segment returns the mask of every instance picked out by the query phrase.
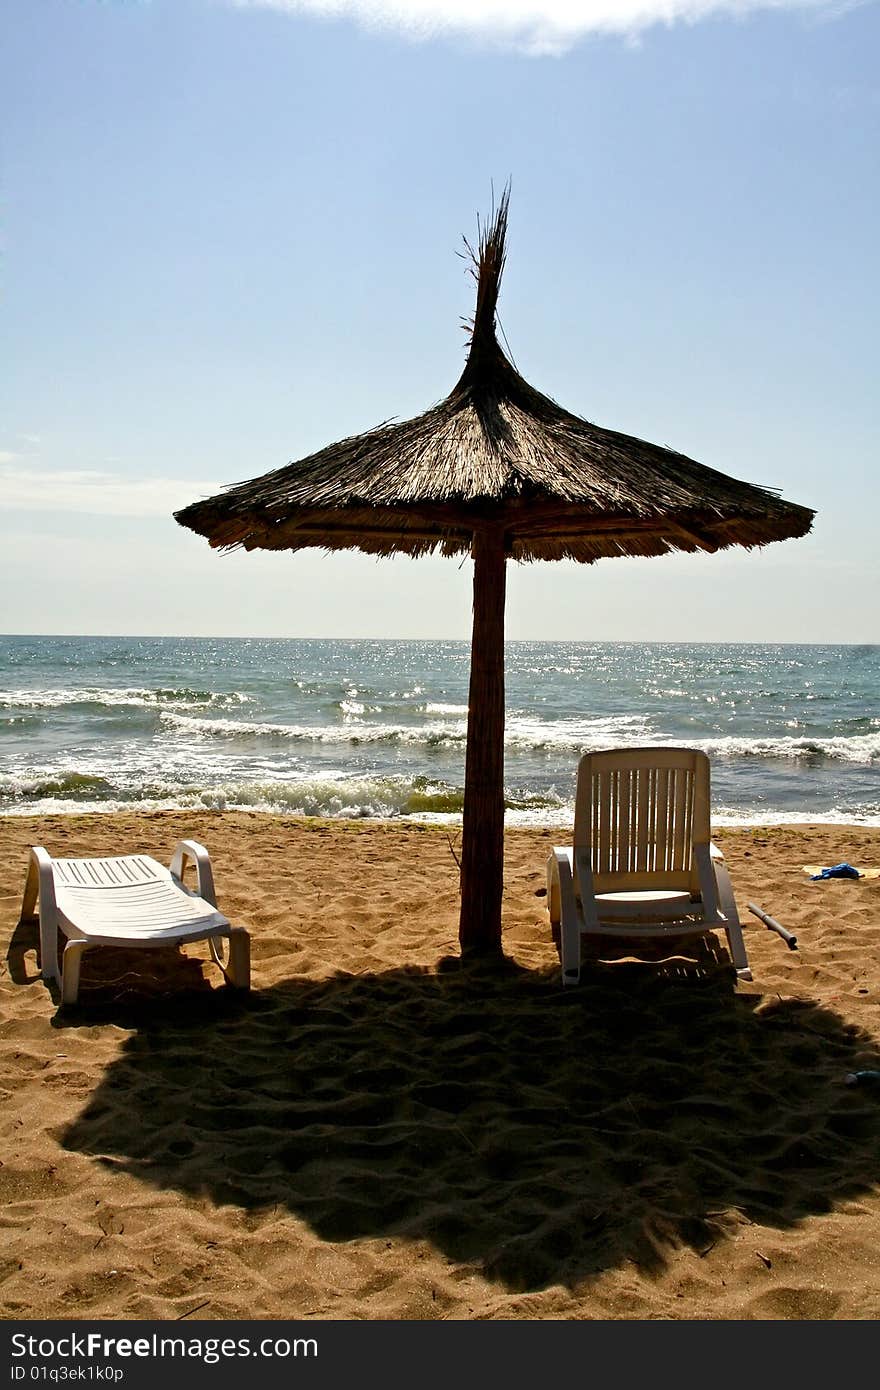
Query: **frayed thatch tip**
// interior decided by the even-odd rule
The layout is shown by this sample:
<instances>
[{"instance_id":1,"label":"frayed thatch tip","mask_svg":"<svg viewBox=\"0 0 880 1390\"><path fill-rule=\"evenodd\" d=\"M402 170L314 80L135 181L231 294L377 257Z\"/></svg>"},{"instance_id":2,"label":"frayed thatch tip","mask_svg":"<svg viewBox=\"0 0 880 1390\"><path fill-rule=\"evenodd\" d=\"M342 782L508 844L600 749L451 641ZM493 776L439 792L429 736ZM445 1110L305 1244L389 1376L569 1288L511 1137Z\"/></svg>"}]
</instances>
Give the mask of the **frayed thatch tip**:
<instances>
[{"instance_id":1,"label":"frayed thatch tip","mask_svg":"<svg viewBox=\"0 0 880 1390\"><path fill-rule=\"evenodd\" d=\"M501 279L505 263L510 186L509 180L502 192L497 209L493 205L488 221L482 225L478 214L478 237L476 250L464 236L463 239L470 265L470 272L478 286L474 316L462 323L469 335L469 363L489 351L497 351L496 329L496 312Z\"/></svg>"}]
</instances>

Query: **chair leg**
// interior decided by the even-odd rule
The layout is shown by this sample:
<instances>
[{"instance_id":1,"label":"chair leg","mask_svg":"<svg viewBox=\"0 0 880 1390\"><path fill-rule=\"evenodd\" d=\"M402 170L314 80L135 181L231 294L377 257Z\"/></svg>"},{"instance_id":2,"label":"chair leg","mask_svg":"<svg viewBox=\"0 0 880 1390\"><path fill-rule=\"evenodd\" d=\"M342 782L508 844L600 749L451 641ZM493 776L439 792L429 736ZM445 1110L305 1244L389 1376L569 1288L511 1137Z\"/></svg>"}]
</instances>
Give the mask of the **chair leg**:
<instances>
[{"instance_id":1,"label":"chair leg","mask_svg":"<svg viewBox=\"0 0 880 1390\"><path fill-rule=\"evenodd\" d=\"M570 857L566 852L554 850L547 860L547 895L551 929L556 937L557 932L563 986L577 986L580 980L581 939L580 918L573 887Z\"/></svg>"},{"instance_id":2,"label":"chair leg","mask_svg":"<svg viewBox=\"0 0 880 1390\"><path fill-rule=\"evenodd\" d=\"M746 951L741 925L738 920L728 924L725 929L729 950L738 978L751 981L753 978Z\"/></svg>"},{"instance_id":3,"label":"chair leg","mask_svg":"<svg viewBox=\"0 0 880 1390\"><path fill-rule=\"evenodd\" d=\"M753 977L747 955L741 925L729 874L723 862L716 860L713 866L717 885L720 906L725 919L724 928L730 953L738 978L751 981Z\"/></svg>"},{"instance_id":4,"label":"chair leg","mask_svg":"<svg viewBox=\"0 0 880 1390\"><path fill-rule=\"evenodd\" d=\"M81 958L89 943L76 939L68 941L64 949L63 955L61 985L61 1005L73 1005L77 1003L79 988Z\"/></svg>"}]
</instances>

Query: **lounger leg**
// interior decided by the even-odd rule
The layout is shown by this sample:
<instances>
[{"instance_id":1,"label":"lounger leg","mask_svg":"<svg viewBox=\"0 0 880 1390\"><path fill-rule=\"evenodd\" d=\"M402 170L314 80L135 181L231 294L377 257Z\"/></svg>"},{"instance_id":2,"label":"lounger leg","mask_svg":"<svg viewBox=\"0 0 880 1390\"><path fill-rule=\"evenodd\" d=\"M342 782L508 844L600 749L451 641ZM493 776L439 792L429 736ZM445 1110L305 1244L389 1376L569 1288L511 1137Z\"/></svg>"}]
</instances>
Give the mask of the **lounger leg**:
<instances>
[{"instance_id":1,"label":"lounger leg","mask_svg":"<svg viewBox=\"0 0 880 1390\"><path fill-rule=\"evenodd\" d=\"M78 939L68 940L63 953L63 958L61 992L61 1005L73 1005L77 1002L79 989L81 958L87 947L87 942Z\"/></svg>"},{"instance_id":2,"label":"lounger leg","mask_svg":"<svg viewBox=\"0 0 880 1390\"><path fill-rule=\"evenodd\" d=\"M579 984L580 980L581 946L581 935L578 923L568 918L563 918L561 925L560 950L563 986L575 986Z\"/></svg>"},{"instance_id":3,"label":"lounger leg","mask_svg":"<svg viewBox=\"0 0 880 1390\"><path fill-rule=\"evenodd\" d=\"M223 933L222 937L216 936L209 937L209 945L212 956L228 983L238 989L250 989L250 935L245 929L238 927L230 927L229 931ZM217 942L225 938L228 943L228 960L224 959Z\"/></svg>"},{"instance_id":4,"label":"lounger leg","mask_svg":"<svg viewBox=\"0 0 880 1390\"><path fill-rule=\"evenodd\" d=\"M230 983L238 989L246 990L250 988L250 937L248 932L242 928L234 928L230 931L229 940L229 960L226 974Z\"/></svg>"},{"instance_id":5,"label":"lounger leg","mask_svg":"<svg viewBox=\"0 0 880 1390\"><path fill-rule=\"evenodd\" d=\"M58 933L57 922L53 914L48 912L41 906L39 921L40 953L40 966L43 979L53 980L60 985L61 979L61 973L58 956Z\"/></svg>"}]
</instances>

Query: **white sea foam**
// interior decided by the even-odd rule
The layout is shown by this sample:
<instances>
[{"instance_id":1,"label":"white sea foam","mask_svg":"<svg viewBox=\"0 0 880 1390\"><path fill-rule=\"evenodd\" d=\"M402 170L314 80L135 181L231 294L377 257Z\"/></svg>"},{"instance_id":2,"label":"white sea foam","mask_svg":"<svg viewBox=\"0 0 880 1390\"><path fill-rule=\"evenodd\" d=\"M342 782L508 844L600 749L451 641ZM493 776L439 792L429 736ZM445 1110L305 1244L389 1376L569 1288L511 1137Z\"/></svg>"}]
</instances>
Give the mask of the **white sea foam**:
<instances>
[{"instance_id":1,"label":"white sea foam","mask_svg":"<svg viewBox=\"0 0 880 1390\"><path fill-rule=\"evenodd\" d=\"M339 703L339 708L342 714L347 717L359 716L364 714L365 708L364 704L354 700L344 700Z\"/></svg>"},{"instance_id":2,"label":"white sea foam","mask_svg":"<svg viewBox=\"0 0 880 1390\"><path fill-rule=\"evenodd\" d=\"M681 739L657 738L649 719L639 714L550 721L512 713L506 720L505 745L510 751L543 751L581 753L613 746L640 746L661 743L665 746L699 747L716 759L783 759L809 763L823 759L868 765L880 759L880 731L848 737L738 736ZM451 747L465 743L467 719L410 725L357 721L335 726L250 722L227 718L201 718L162 709L160 718L170 728L191 736L245 739L272 738L319 744L388 744L442 746Z\"/></svg>"},{"instance_id":3,"label":"white sea foam","mask_svg":"<svg viewBox=\"0 0 880 1390\"><path fill-rule=\"evenodd\" d=\"M694 743L713 757L734 758L787 759L802 762L818 761L824 759L853 763L870 764L880 759L880 732L849 737L810 738L789 736L744 738L732 736L699 740Z\"/></svg>"},{"instance_id":4,"label":"white sea foam","mask_svg":"<svg viewBox=\"0 0 880 1390\"><path fill-rule=\"evenodd\" d=\"M505 746L511 750L560 751L583 752L627 744L638 745L651 741L651 723L646 717L639 714L599 716L591 718L569 718L550 721L521 713L512 713L507 716L505 731Z\"/></svg>"},{"instance_id":5,"label":"white sea foam","mask_svg":"<svg viewBox=\"0 0 880 1390\"><path fill-rule=\"evenodd\" d=\"M55 710L70 706L94 705L110 708L162 708L172 704L175 709L196 709L206 707L233 707L251 703L252 697L243 692L213 692L187 689L161 688L121 688L88 686L41 690L27 689L0 691L0 708L36 710Z\"/></svg>"},{"instance_id":6,"label":"white sea foam","mask_svg":"<svg viewBox=\"0 0 880 1390\"><path fill-rule=\"evenodd\" d=\"M167 727L192 736L235 738L239 739L270 738L329 745L370 743L453 744L462 743L466 735L465 723L447 724L435 723L417 726L371 723L360 721L336 726L292 724L269 722L248 722L226 718L214 719L193 717L163 710L160 718Z\"/></svg>"},{"instance_id":7,"label":"white sea foam","mask_svg":"<svg viewBox=\"0 0 880 1390\"><path fill-rule=\"evenodd\" d=\"M353 788L342 786L336 795L330 786L309 788L306 784L298 789L220 785L154 797L108 796L97 799L85 797L69 798L46 795L3 806L3 816L23 816L77 813L149 812L172 810L245 810L279 815L312 816L383 821L394 819L461 826L461 811L407 810L406 803L383 789L371 797L365 787L359 796ZM712 815L712 825L734 827L811 824L880 826L880 812L833 808L827 811L720 812ZM509 826L559 830L561 844L571 834L574 806L560 801L558 805L507 808L504 823Z\"/></svg>"}]
</instances>

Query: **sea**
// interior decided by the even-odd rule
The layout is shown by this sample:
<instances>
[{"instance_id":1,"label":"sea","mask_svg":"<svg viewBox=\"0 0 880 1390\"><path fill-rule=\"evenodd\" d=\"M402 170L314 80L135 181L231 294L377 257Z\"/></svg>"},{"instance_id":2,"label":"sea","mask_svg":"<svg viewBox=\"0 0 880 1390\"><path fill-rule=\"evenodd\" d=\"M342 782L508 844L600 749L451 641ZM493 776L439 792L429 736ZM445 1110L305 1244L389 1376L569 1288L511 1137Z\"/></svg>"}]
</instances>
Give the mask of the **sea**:
<instances>
[{"instance_id":1,"label":"sea","mask_svg":"<svg viewBox=\"0 0 880 1390\"><path fill-rule=\"evenodd\" d=\"M462 809L470 652L466 641L0 636L0 815L203 808L260 810L285 815L456 821ZM880 824L880 646L550 642L506 643L506 816L508 825L562 826L572 822L577 760L584 751L655 744L700 747L711 756L714 824L761 824L797 821Z\"/></svg>"}]
</instances>

